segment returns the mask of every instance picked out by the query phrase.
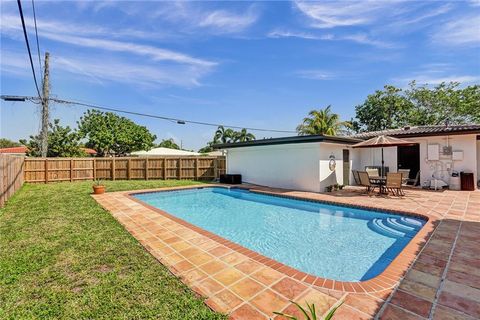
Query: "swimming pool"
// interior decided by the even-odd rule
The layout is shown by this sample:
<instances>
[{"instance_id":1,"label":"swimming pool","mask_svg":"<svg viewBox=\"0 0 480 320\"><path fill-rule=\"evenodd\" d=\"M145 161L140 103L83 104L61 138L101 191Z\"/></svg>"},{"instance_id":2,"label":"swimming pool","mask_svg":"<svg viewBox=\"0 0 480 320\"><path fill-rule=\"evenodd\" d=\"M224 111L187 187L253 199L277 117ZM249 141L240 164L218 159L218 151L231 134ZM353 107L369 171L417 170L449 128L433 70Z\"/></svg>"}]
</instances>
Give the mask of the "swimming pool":
<instances>
[{"instance_id":1,"label":"swimming pool","mask_svg":"<svg viewBox=\"0 0 480 320\"><path fill-rule=\"evenodd\" d=\"M381 273L424 225L425 221L419 218L300 200L261 194L234 188L207 187L182 190L135 194L134 197L148 204L183 220L247 248L311 275L341 281L364 281L372 278Z\"/></svg>"}]
</instances>

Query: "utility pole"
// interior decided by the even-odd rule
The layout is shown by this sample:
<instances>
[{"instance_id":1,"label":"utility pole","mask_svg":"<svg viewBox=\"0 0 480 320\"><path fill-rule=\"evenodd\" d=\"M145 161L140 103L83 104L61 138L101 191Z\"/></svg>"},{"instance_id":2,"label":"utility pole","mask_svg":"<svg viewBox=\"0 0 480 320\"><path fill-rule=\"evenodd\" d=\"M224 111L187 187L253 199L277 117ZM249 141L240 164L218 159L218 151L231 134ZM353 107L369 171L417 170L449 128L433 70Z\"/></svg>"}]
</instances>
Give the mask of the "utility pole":
<instances>
[{"instance_id":1,"label":"utility pole","mask_svg":"<svg viewBox=\"0 0 480 320\"><path fill-rule=\"evenodd\" d=\"M43 97L42 98L42 127L40 135L41 137L41 157L47 157L48 145L48 136L49 114L49 105L48 107L49 99L49 54L47 51L45 54L44 69L44 73L42 93Z\"/></svg>"}]
</instances>

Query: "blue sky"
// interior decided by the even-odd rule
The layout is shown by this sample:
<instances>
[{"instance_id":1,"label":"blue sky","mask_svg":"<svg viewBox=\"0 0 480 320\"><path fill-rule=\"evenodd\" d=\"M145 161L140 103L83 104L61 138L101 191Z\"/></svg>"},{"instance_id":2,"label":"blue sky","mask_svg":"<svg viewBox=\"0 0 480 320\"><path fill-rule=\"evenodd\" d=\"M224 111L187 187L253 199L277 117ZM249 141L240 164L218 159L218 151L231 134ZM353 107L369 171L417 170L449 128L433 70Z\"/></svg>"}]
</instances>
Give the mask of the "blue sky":
<instances>
[{"instance_id":1,"label":"blue sky","mask_svg":"<svg viewBox=\"0 0 480 320\"><path fill-rule=\"evenodd\" d=\"M436 84L442 81L458 81L466 85L480 83L480 1L398 1L247 2L211 2L37 1L36 6L41 52L49 51L51 55L51 91L54 96L136 111L187 119L241 126L293 130L309 110L329 105L346 120L355 115L354 106L362 103L368 94L388 83L404 88L411 79L423 83ZM16 2L1 1L1 94L36 95L17 9ZM13 139L25 138L39 130L39 109L35 104L1 101L0 136ZM215 128L187 124L183 125L152 119L128 116L148 128L160 138L172 138L182 142L185 148L198 149L211 139ZM52 105L52 118L60 118L62 123L73 126L86 109ZM29 38L36 53L31 2L23 1ZM254 132L258 138L280 136L285 134ZM35 54L34 58L38 72L38 60Z\"/></svg>"}]
</instances>

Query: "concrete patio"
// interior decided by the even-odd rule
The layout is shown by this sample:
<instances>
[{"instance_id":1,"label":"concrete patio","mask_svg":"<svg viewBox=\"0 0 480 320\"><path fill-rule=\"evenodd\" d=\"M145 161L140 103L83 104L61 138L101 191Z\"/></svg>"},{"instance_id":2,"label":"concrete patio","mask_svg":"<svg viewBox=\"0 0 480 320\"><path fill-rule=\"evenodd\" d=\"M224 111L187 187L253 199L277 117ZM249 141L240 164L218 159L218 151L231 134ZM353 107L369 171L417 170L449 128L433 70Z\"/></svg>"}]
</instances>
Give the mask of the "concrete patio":
<instances>
[{"instance_id":1,"label":"concrete patio","mask_svg":"<svg viewBox=\"0 0 480 320\"><path fill-rule=\"evenodd\" d=\"M315 303L319 314L324 314L344 300L334 319L480 319L480 235L480 192L406 190L405 197L366 195L362 189L353 187L326 194L309 193L248 186L255 191L373 209L400 212L428 217L428 223L382 274L368 281L356 283L341 282L312 276L291 268L182 221L159 210L140 203L129 196L129 192L115 192L93 197L116 218L147 250L191 288L206 299L206 303L214 310L229 314L231 319L267 319L274 316L273 311L299 314L290 301Z\"/></svg>"}]
</instances>

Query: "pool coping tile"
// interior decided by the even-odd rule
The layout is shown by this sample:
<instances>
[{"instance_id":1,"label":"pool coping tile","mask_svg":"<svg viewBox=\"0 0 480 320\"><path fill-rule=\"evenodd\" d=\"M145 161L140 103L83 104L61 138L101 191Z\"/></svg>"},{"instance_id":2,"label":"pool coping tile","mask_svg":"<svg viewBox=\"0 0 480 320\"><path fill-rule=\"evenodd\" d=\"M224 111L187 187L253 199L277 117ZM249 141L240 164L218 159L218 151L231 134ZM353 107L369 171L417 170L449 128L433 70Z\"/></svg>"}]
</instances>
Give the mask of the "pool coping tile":
<instances>
[{"instance_id":1,"label":"pool coping tile","mask_svg":"<svg viewBox=\"0 0 480 320\"><path fill-rule=\"evenodd\" d=\"M361 209L379 211L422 218L426 221L424 225L383 272L369 280L357 282L347 282L321 278L296 269L237 244L176 217L164 211L149 205L133 196L139 194L213 187L230 188L230 186L219 184L203 184L199 185L130 191L110 192L100 196L91 195L95 200L115 217L151 254L197 293L206 297L206 304L213 309L230 315L231 319L241 319L248 315L264 319L273 318L273 310L261 310L248 300L269 295L263 292L279 294L279 301L299 298L294 296L286 296L274 288L281 288L280 283L287 282L296 283L303 288L327 295L338 302L351 294L364 296L372 301L387 301L382 311L408 307L395 302L396 287L410 270L416 261L433 261L441 265L443 256L436 254L436 250L450 250L453 241L449 233L460 228L461 224L447 224L443 229L425 252L421 258L416 259L429 242L437 227L447 216L452 203L448 198L432 195L431 199L418 199L419 205L409 208L384 201L352 201L348 198L336 197L330 195L243 185L234 187L261 194ZM477 239L476 230L471 230L469 239ZM245 287L245 283L255 283L253 291ZM221 302L221 291L225 293L229 301ZM392 296L395 306L385 308ZM359 315L366 316L363 312L349 305L349 310L353 308ZM474 212L470 212L471 219L480 220ZM460 261L470 258L457 255ZM473 251L476 249L465 244L464 247ZM428 312L422 308L422 318ZM413 300L419 300L419 296L411 296ZM465 213L469 206L465 205L463 209Z\"/></svg>"}]
</instances>

